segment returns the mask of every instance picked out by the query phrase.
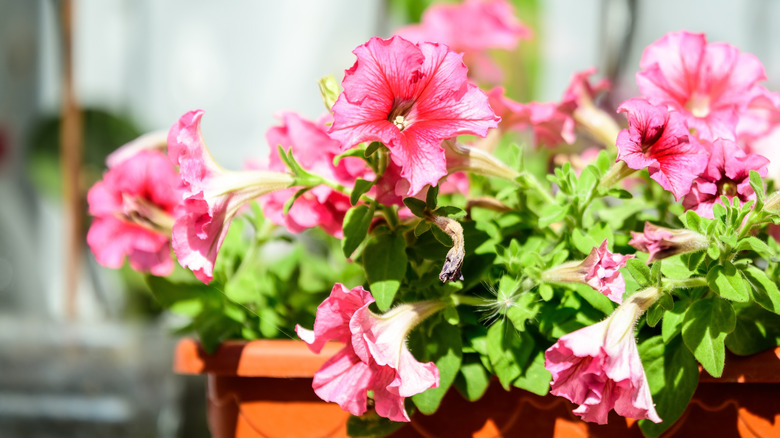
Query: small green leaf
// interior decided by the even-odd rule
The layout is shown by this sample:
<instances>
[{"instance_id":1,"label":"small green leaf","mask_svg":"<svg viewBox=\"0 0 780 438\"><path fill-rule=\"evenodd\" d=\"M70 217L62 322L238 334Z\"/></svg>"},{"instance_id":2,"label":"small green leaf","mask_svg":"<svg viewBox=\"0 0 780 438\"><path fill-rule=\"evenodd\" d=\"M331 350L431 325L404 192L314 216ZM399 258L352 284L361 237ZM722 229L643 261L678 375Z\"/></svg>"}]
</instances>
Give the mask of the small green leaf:
<instances>
[{"instance_id":1,"label":"small green leaf","mask_svg":"<svg viewBox=\"0 0 780 438\"><path fill-rule=\"evenodd\" d=\"M681 219L684 219L684 222L687 228L694 231L701 232L701 219L699 215L693 210L688 210L685 214Z\"/></svg>"},{"instance_id":2,"label":"small green leaf","mask_svg":"<svg viewBox=\"0 0 780 438\"><path fill-rule=\"evenodd\" d=\"M758 172L754 170L750 170L749 175L749 182L755 193L757 198L755 209L759 210L762 208L765 201L765 193L762 179Z\"/></svg>"},{"instance_id":3,"label":"small green leaf","mask_svg":"<svg viewBox=\"0 0 780 438\"><path fill-rule=\"evenodd\" d=\"M349 258L357 247L362 243L366 236L372 220L373 219L374 209L366 205L358 205L349 209L345 215L342 226L344 237L341 242L343 252L345 257Z\"/></svg>"},{"instance_id":4,"label":"small green leaf","mask_svg":"<svg viewBox=\"0 0 780 438\"><path fill-rule=\"evenodd\" d=\"M650 269L646 265L645 263L638 259L633 258L628 260L626 264L626 268L631 275L637 283L641 286L649 286L654 284L653 281Z\"/></svg>"},{"instance_id":5,"label":"small green leaf","mask_svg":"<svg viewBox=\"0 0 780 438\"><path fill-rule=\"evenodd\" d=\"M453 246L453 240L449 235L436 225L432 225L430 229L435 239L444 246L451 247Z\"/></svg>"},{"instance_id":6,"label":"small green leaf","mask_svg":"<svg viewBox=\"0 0 780 438\"><path fill-rule=\"evenodd\" d=\"M369 181L359 178L357 178L355 182L354 187L350 196L351 205L356 205L359 201L362 195L366 193L370 190L374 183L374 181Z\"/></svg>"},{"instance_id":7,"label":"small green leaf","mask_svg":"<svg viewBox=\"0 0 780 438\"><path fill-rule=\"evenodd\" d=\"M321 95L324 103L329 112L335 103L340 93L339 87L339 83L333 75L329 75L320 79L318 83Z\"/></svg>"},{"instance_id":8,"label":"small green leaf","mask_svg":"<svg viewBox=\"0 0 780 438\"><path fill-rule=\"evenodd\" d=\"M570 208L570 204L566 204L564 207L557 204L547 204L542 210L539 216L538 225L541 228L545 228L554 223L559 222L565 218Z\"/></svg>"},{"instance_id":9,"label":"small green leaf","mask_svg":"<svg viewBox=\"0 0 780 438\"><path fill-rule=\"evenodd\" d=\"M370 290L380 311L385 311L389 309L398 290L406 272L407 265L406 244L402 234L380 234L369 241L363 253L362 260Z\"/></svg>"},{"instance_id":10,"label":"small green leaf","mask_svg":"<svg viewBox=\"0 0 780 438\"><path fill-rule=\"evenodd\" d=\"M524 372L521 367L528 359L533 348L533 339L523 331L519 333L509 324L505 320L500 320L488 329L487 338L488 357L493 371L498 378L503 387L507 390L512 387L513 382Z\"/></svg>"},{"instance_id":11,"label":"small green leaf","mask_svg":"<svg viewBox=\"0 0 780 438\"><path fill-rule=\"evenodd\" d=\"M427 215L426 207L426 203L416 198L411 197L403 198L403 203L407 206L414 215L421 218L425 218Z\"/></svg>"},{"instance_id":12,"label":"small green leaf","mask_svg":"<svg viewBox=\"0 0 780 438\"><path fill-rule=\"evenodd\" d=\"M737 303L734 307L736 312L736 329L726 337L726 346L732 352L739 355L751 355L780 345L780 315L773 313L754 303L741 304Z\"/></svg>"},{"instance_id":13,"label":"small green leaf","mask_svg":"<svg viewBox=\"0 0 780 438\"><path fill-rule=\"evenodd\" d=\"M710 270L707 275L708 286L722 297L733 301L742 302L746 302L750 299L749 290L749 284L742 275L731 262L725 261Z\"/></svg>"},{"instance_id":14,"label":"small green leaf","mask_svg":"<svg viewBox=\"0 0 780 438\"><path fill-rule=\"evenodd\" d=\"M472 354L463 354L462 363L454 384L461 394L468 400L472 402L481 398L487 390L490 384L490 375L482 364L478 355Z\"/></svg>"},{"instance_id":15,"label":"small green leaf","mask_svg":"<svg viewBox=\"0 0 780 438\"><path fill-rule=\"evenodd\" d=\"M628 191L623 189L616 188L612 188L607 191L606 195L614 197L620 199L630 199L634 196Z\"/></svg>"},{"instance_id":16,"label":"small green leaf","mask_svg":"<svg viewBox=\"0 0 780 438\"><path fill-rule=\"evenodd\" d=\"M439 186L430 186L426 194L426 205L428 210L435 210L437 206L438 198Z\"/></svg>"},{"instance_id":17,"label":"small green leaf","mask_svg":"<svg viewBox=\"0 0 780 438\"><path fill-rule=\"evenodd\" d=\"M736 251L742 251L751 250L755 252L765 259L771 259L774 255L774 251L763 241L753 236L749 236L740 240L736 247Z\"/></svg>"},{"instance_id":18,"label":"small green leaf","mask_svg":"<svg viewBox=\"0 0 780 438\"><path fill-rule=\"evenodd\" d=\"M459 219L465 217L466 213L463 209L453 206L443 206L434 210L433 213L438 216L444 216L449 217L455 219Z\"/></svg>"},{"instance_id":19,"label":"small green leaf","mask_svg":"<svg viewBox=\"0 0 780 438\"><path fill-rule=\"evenodd\" d=\"M691 350L698 361L710 375L717 378L722 375L725 359L725 337L735 329L736 319L734 309L728 301L715 297L697 300L688 308L683 319L682 336L686 346Z\"/></svg>"},{"instance_id":20,"label":"small green leaf","mask_svg":"<svg viewBox=\"0 0 780 438\"><path fill-rule=\"evenodd\" d=\"M298 190L292 197L287 200L283 206L283 215L287 215L293 204L297 199L310 190L313 187L307 187Z\"/></svg>"},{"instance_id":21,"label":"small green leaf","mask_svg":"<svg viewBox=\"0 0 780 438\"><path fill-rule=\"evenodd\" d=\"M375 152L381 148L385 148L384 144L380 143L382 142L372 141L367 147L363 155L367 158L374 154Z\"/></svg>"},{"instance_id":22,"label":"small green leaf","mask_svg":"<svg viewBox=\"0 0 780 438\"><path fill-rule=\"evenodd\" d=\"M744 276L750 285L750 294L753 300L761 306L769 311L780 314L780 291L774 281L771 280L764 271L754 266L747 266L742 272Z\"/></svg>"},{"instance_id":23,"label":"small green leaf","mask_svg":"<svg viewBox=\"0 0 780 438\"><path fill-rule=\"evenodd\" d=\"M538 290L540 297L545 301L549 301L553 296L553 289L551 285L544 283L543 283L539 285Z\"/></svg>"}]
</instances>

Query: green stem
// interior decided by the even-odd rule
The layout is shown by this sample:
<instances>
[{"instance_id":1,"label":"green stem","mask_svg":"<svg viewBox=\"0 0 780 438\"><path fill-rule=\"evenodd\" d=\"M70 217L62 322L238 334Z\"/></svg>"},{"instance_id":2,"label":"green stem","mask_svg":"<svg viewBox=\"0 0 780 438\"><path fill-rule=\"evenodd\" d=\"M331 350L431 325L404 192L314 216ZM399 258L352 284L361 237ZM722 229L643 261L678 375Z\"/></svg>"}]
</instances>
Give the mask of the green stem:
<instances>
[{"instance_id":1,"label":"green stem","mask_svg":"<svg viewBox=\"0 0 780 438\"><path fill-rule=\"evenodd\" d=\"M522 172L520 176L525 182L529 188L534 190L546 203L554 204L558 203L556 201L546 188L544 188L534 175L528 172Z\"/></svg>"},{"instance_id":2,"label":"green stem","mask_svg":"<svg viewBox=\"0 0 780 438\"><path fill-rule=\"evenodd\" d=\"M702 277L693 277L685 279L675 279L665 278L661 281L665 289L686 289L700 287L704 287L708 285L706 278Z\"/></svg>"},{"instance_id":3,"label":"green stem","mask_svg":"<svg viewBox=\"0 0 780 438\"><path fill-rule=\"evenodd\" d=\"M454 305L457 306L463 304L463 305L478 306L483 306L486 304L486 300L482 298L474 296L468 296L456 294L450 295L450 297Z\"/></svg>"}]
</instances>

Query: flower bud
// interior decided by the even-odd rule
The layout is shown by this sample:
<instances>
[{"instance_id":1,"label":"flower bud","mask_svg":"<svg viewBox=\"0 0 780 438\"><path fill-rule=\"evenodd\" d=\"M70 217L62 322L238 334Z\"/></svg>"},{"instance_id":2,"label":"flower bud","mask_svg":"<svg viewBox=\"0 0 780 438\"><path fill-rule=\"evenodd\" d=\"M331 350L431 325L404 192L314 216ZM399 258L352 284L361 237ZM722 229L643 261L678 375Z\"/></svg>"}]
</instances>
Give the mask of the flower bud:
<instances>
[{"instance_id":1,"label":"flower bud","mask_svg":"<svg viewBox=\"0 0 780 438\"><path fill-rule=\"evenodd\" d=\"M629 242L630 245L640 251L649 253L648 263L679 254L704 250L710 246L710 240L705 236L697 232L686 229L681 229L675 230L657 226L646 221L643 233L631 232L632 238Z\"/></svg>"}]
</instances>

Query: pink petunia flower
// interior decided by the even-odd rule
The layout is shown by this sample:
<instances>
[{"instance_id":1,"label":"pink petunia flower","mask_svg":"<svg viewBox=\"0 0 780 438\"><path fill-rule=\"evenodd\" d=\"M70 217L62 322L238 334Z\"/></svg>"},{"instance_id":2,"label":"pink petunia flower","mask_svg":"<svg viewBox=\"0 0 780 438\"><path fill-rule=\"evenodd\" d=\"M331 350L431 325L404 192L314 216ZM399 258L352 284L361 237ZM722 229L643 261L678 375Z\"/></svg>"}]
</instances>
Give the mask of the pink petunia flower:
<instances>
[{"instance_id":1,"label":"pink petunia flower","mask_svg":"<svg viewBox=\"0 0 780 438\"><path fill-rule=\"evenodd\" d=\"M179 168L179 174L185 189L182 202L177 210L172 239L174 252L180 264L192 270L196 277L206 284L213 279L213 271L219 249L227 233L231 221L242 206L262 195L288 187L293 183L293 176L287 173L260 170L250 171L225 171L218 166L208 152L200 132L200 121L203 114L202 109L185 113L168 133L168 156Z\"/></svg>"},{"instance_id":2,"label":"pink petunia flower","mask_svg":"<svg viewBox=\"0 0 780 438\"><path fill-rule=\"evenodd\" d=\"M400 37L394 37L388 40L373 38L353 51L358 60L345 74L343 85L344 90L333 107L334 120L329 134L348 148L365 141L380 141L389 148L392 160L401 168L401 176L411 183L407 195L416 194L427 184L435 185L446 173L446 161L441 141L463 134L472 134L484 137L489 129L497 126L499 119L490 107L486 95L465 77L467 70L460 55L439 44L427 43L414 44Z\"/></svg>"},{"instance_id":3,"label":"pink petunia flower","mask_svg":"<svg viewBox=\"0 0 780 438\"><path fill-rule=\"evenodd\" d=\"M629 127L620 132L617 139L618 155L617 159L625 162L627 166L633 169L648 168L650 177L675 196L677 200L689 192L692 181L706 168L707 152L694 137L689 134L681 114L676 111L668 111L665 107L653 105L643 99L633 98L622 103L617 110L627 114Z\"/></svg>"},{"instance_id":4,"label":"pink petunia flower","mask_svg":"<svg viewBox=\"0 0 780 438\"><path fill-rule=\"evenodd\" d=\"M648 419L657 423L662 421L655 409L647 380L638 351L634 333L636 322L641 315L660 295L657 289L651 288L636 293L620 306L604 321L578 330L563 336L545 352L545 368L552 374L551 393L563 397L580 406L573 411L585 421L607 424L609 410L614 409L619 415L637 419Z\"/></svg>"},{"instance_id":5,"label":"pink petunia flower","mask_svg":"<svg viewBox=\"0 0 780 438\"><path fill-rule=\"evenodd\" d=\"M749 170L755 170L762 176L766 176L768 159L760 155L744 153L732 140L719 139L710 144L705 142L704 145L710 149L710 156L705 170L694 180L690 193L683 198L683 206L688 210L693 210L702 217L713 218L713 206L717 203L722 204L721 196L725 196L730 200L737 196L742 203L755 199L755 194L749 183Z\"/></svg>"},{"instance_id":6,"label":"pink petunia flower","mask_svg":"<svg viewBox=\"0 0 780 438\"><path fill-rule=\"evenodd\" d=\"M357 178L370 179L374 176L363 159L355 157L343 157L335 167L332 160L341 152L341 144L327 136L326 118L316 123L306 120L294 113L285 113L281 115L282 125L270 128L266 135L270 150L269 170L285 171L286 167L279 156L277 146L281 146L286 150L291 149L296 160L304 169L329 180L351 188ZM345 214L351 206L348 196L324 185L320 185L308 191L294 202L287 215L282 214L284 205L295 193L298 189L292 188L277 191L263 197L263 212L273 223L285 226L290 232L298 233L310 228L318 226L328 233L339 238L343 237L342 224Z\"/></svg>"},{"instance_id":7,"label":"pink petunia flower","mask_svg":"<svg viewBox=\"0 0 780 438\"><path fill-rule=\"evenodd\" d=\"M359 286L350 290L338 283L333 288L331 294L318 308L313 331L296 326L297 335L307 343L313 352L319 353L326 341L344 342L346 346L325 363L314 376L313 387L316 394L325 401L335 402L354 415L361 415L367 411L367 392L372 391L377 414L395 421L411 421L403 406L405 398L438 386L439 374L434 363L419 363L406 348L405 339L411 329L421 321L444 307L443 302L431 301L402 304L381 315L374 314L367 308L374 300L370 293Z\"/></svg>"},{"instance_id":8,"label":"pink petunia flower","mask_svg":"<svg viewBox=\"0 0 780 438\"><path fill-rule=\"evenodd\" d=\"M549 269L542 273L542 280L550 282L558 282L581 283L587 284L610 299L618 304L622 302L622 298L625 291L625 281L619 270L626 265L627 260L633 258L635 255L626 255L610 252L607 247L608 242L606 238L599 247L594 247L584 260L567 262Z\"/></svg>"},{"instance_id":9,"label":"pink petunia flower","mask_svg":"<svg viewBox=\"0 0 780 438\"><path fill-rule=\"evenodd\" d=\"M704 250L709 247L710 243L709 239L705 236L692 230L684 229L671 229L658 226L648 222L645 222L643 233L631 232L632 238L628 244L640 251L649 253L648 263L669 257L679 254Z\"/></svg>"},{"instance_id":10,"label":"pink petunia flower","mask_svg":"<svg viewBox=\"0 0 780 438\"><path fill-rule=\"evenodd\" d=\"M99 264L113 268L121 268L126 256L133 270L161 276L169 275L173 269L173 261L170 254L171 229L173 224L173 214L181 195L181 188L178 175L164 153L156 150L141 150L116 162L105 174L103 178L90 189L87 196L90 214L95 216L87 235L87 242Z\"/></svg>"},{"instance_id":11,"label":"pink petunia flower","mask_svg":"<svg viewBox=\"0 0 780 438\"><path fill-rule=\"evenodd\" d=\"M503 130L524 130L531 127L534 135L535 143L551 147L557 146L561 144L572 144L576 141L575 128L578 122L582 123L585 128L591 128L594 110L589 111L593 106L592 101L596 96L609 88L609 82L604 80L592 85L589 78L597 71L591 68L574 74L560 102L539 102L519 103L505 96L503 87L494 88L488 92L490 104L502 119L499 127ZM609 138L608 142L613 142L615 138Z\"/></svg>"},{"instance_id":12,"label":"pink petunia flower","mask_svg":"<svg viewBox=\"0 0 780 438\"><path fill-rule=\"evenodd\" d=\"M667 34L646 48L640 62L641 71L637 73L636 79L642 94L653 104L666 106L680 112L684 117L689 128L695 129L700 138L710 140L721 138L735 139L735 131L738 121L747 111L753 100L766 93L766 89L758 83L766 79L764 69L760 61L753 55L740 52L736 47L723 43L707 43L705 35L686 32L676 32Z\"/></svg>"},{"instance_id":13,"label":"pink petunia flower","mask_svg":"<svg viewBox=\"0 0 780 438\"><path fill-rule=\"evenodd\" d=\"M426 42L436 42L445 44L455 51L464 53L464 59L472 74L478 79L493 83L499 83L503 75L501 71L489 57L488 50L493 49L513 50L521 39L530 39L533 35L532 31L517 19L512 4L504 0L467 0L459 4L447 3L437 3L426 9L419 24L410 25L397 30L395 34L415 43Z\"/></svg>"}]
</instances>

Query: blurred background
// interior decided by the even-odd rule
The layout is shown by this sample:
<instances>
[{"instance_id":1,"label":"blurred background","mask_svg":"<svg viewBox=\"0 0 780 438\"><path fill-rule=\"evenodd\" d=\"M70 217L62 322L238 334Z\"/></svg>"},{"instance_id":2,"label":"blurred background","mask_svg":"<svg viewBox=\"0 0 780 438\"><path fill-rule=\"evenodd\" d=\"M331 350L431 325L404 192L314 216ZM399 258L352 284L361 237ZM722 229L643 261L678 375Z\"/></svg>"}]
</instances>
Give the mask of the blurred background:
<instances>
[{"instance_id":1,"label":"blurred background","mask_svg":"<svg viewBox=\"0 0 780 438\"><path fill-rule=\"evenodd\" d=\"M429 0L307 0L218 2L205 0L0 0L0 371L0 434L4 437L206 437L202 378L177 376L170 372L176 322L161 312L146 290L142 279L127 269L115 271L98 267L83 241L89 223L84 198L87 189L102 176L106 154L143 133L167 130L185 111L204 108L203 134L217 162L229 169L241 169L246 159L264 159L269 151L264 136L280 111L296 111L311 119L325 113L316 82L331 73L339 80L354 61L351 51L374 35L387 37L402 24L418 20ZM671 30L706 32L709 41L725 41L759 57L767 70L769 90L780 90L780 52L773 43L780 40L780 2L768 0L731 1L615 0L513 0L518 18L533 29L535 36L511 52L495 54L502 65L522 72L507 76L509 96L521 101L559 101L572 73L594 66L614 83L608 100L614 105L637 92L634 78L643 48Z\"/></svg>"}]
</instances>

